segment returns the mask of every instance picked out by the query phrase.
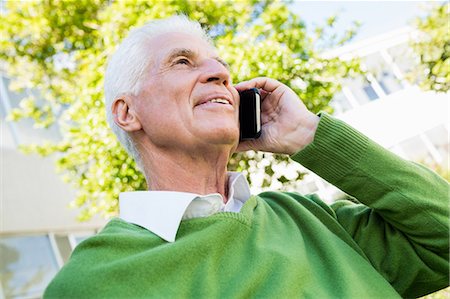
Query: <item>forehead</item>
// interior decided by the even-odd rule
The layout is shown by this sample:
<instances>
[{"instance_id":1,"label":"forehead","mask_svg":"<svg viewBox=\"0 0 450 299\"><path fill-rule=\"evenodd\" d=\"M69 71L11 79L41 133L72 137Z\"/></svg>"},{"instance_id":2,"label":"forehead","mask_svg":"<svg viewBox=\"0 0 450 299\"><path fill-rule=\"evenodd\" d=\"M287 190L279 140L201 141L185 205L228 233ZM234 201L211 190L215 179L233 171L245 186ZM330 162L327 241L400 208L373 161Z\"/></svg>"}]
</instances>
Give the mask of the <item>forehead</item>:
<instances>
[{"instance_id":1,"label":"forehead","mask_svg":"<svg viewBox=\"0 0 450 299\"><path fill-rule=\"evenodd\" d=\"M172 32L159 35L151 39L150 44L150 50L152 54L156 61L155 62L161 61L171 55L175 50L180 49L185 49L189 50L197 55L203 56L214 57L218 55L214 47L209 43L203 39L199 37L192 34L175 32Z\"/></svg>"}]
</instances>

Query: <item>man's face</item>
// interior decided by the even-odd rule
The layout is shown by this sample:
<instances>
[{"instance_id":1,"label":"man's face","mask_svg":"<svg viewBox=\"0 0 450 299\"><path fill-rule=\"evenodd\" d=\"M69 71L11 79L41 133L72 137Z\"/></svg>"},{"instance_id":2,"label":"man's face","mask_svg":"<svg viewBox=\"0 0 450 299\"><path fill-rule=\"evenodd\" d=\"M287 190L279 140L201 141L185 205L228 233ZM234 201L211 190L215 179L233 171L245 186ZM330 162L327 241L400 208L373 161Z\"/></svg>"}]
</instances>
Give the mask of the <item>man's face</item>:
<instances>
[{"instance_id":1,"label":"man's face","mask_svg":"<svg viewBox=\"0 0 450 299\"><path fill-rule=\"evenodd\" d=\"M154 37L149 48L149 54L152 58L139 94L134 101L135 111L145 133L156 146L185 150L194 149L199 146L208 144L236 146L239 139L239 129L238 118L239 96L235 88L231 85L229 72L226 66L217 55L215 49L202 39L186 33L169 33Z\"/></svg>"}]
</instances>

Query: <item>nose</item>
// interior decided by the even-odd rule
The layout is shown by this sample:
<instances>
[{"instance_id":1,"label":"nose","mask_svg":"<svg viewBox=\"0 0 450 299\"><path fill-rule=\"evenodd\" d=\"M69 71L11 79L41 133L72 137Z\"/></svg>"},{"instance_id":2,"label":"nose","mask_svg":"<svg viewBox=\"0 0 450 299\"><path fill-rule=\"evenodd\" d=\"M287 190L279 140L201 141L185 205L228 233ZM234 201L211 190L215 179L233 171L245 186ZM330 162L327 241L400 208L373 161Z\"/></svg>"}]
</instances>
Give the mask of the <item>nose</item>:
<instances>
[{"instance_id":1,"label":"nose","mask_svg":"<svg viewBox=\"0 0 450 299\"><path fill-rule=\"evenodd\" d=\"M223 64L218 61L214 59L207 59L203 64L204 69L201 76L200 81L203 83L216 83L216 84L228 86L230 82L230 75L229 71Z\"/></svg>"}]
</instances>

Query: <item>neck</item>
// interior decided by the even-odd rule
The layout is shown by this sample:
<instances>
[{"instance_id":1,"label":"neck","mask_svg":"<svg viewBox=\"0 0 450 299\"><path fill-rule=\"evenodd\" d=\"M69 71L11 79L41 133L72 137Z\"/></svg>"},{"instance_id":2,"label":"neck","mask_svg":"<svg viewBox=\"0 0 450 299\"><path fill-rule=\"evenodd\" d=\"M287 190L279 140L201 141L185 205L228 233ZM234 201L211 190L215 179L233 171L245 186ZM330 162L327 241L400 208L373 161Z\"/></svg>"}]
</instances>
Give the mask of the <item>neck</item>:
<instances>
[{"instance_id":1,"label":"neck","mask_svg":"<svg viewBox=\"0 0 450 299\"><path fill-rule=\"evenodd\" d=\"M190 155L184 152L176 151L172 151L168 149L161 149L153 148L150 150L142 149L141 154L144 165L144 170L149 190L158 190L186 192L194 193L202 195L213 193L218 193L223 196L225 204L228 199L228 187L227 164L231 149L200 151L196 151L197 155Z\"/></svg>"}]
</instances>

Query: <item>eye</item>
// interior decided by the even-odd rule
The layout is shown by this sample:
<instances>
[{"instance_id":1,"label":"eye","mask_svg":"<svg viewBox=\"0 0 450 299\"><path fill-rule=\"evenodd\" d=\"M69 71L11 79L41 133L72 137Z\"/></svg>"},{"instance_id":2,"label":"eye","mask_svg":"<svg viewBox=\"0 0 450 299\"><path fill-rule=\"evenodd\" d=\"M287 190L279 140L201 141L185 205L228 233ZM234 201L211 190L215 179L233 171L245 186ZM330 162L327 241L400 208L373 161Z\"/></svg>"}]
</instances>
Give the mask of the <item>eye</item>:
<instances>
[{"instance_id":1,"label":"eye","mask_svg":"<svg viewBox=\"0 0 450 299\"><path fill-rule=\"evenodd\" d=\"M176 60L175 63L176 64L182 64L189 65L192 63L186 58L180 58Z\"/></svg>"}]
</instances>

